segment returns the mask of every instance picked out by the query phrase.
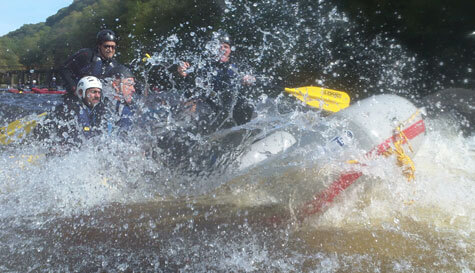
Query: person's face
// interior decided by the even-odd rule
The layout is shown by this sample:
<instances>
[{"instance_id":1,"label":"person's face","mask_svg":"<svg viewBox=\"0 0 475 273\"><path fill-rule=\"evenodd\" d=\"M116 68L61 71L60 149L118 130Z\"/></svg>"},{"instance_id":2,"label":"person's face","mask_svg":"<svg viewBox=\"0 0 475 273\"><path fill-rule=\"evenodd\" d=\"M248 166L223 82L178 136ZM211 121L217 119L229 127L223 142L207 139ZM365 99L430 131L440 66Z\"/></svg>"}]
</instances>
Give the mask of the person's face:
<instances>
[{"instance_id":1,"label":"person's face","mask_svg":"<svg viewBox=\"0 0 475 273\"><path fill-rule=\"evenodd\" d=\"M99 103L101 98L101 89L99 88L88 88L85 95L85 103L88 107L92 108L93 107Z\"/></svg>"},{"instance_id":2,"label":"person's face","mask_svg":"<svg viewBox=\"0 0 475 273\"><path fill-rule=\"evenodd\" d=\"M220 62L228 62L230 57L231 52L231 48L229 44L225 43L222 43L220 47L220 53L222 54L220 58Z\"/></svg>"},{"instance_id":3,"label":"person's face","mask_svg":"<svg viewBox=\"0 0 475 273\"><path fill-rule=\"evenodd\" d=\"M99 50L101 55L104 59L112 59L115 53L116 45L117 44L113 41L106 41L99 46Z\"/></svg>"},{"instance_id":4,"label":"person's face","mask_svg":"<svg viewBox=\"0 0 475 273\"><path fill-rule=\"evenodd\" d=\"M133 94L135 93L135 83L134 78L125 78L123 79L117 79L114 83L115 88L117 93L118 93L118 96L116 96L116 99L120 99L122 97L124 101L129 105L132 101Z\"/></svg>"}]
</instances>

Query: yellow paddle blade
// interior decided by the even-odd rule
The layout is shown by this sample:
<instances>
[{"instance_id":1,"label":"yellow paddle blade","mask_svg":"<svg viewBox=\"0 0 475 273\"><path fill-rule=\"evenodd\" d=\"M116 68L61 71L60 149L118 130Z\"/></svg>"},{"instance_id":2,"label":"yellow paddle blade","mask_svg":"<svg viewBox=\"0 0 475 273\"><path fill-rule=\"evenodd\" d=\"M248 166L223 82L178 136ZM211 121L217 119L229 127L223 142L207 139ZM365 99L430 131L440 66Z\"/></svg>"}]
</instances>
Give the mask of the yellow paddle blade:
<instances>
[{"instance_id":1,"label":"yellow paddle blade","mask_svg":"<svg viewBox=\"0 0 475 273\"><path fill-rule=\"evenodd\" d=\"M342 91L340 91L313 86L305 86L307 87L291 88L285 88L286 92L291 94L300 100L313 107L333 112L337 112L349 106L350 102L350 98L348 94Z\"/></svg>"},{"instance_id":2,"label":"yellow paddle blade","mask_svg":"<svg viewBox=\"0 0 475 273\"><path fill-rule=\"evenodd\" d=\"M0 144L6 145L16 140L22 139L25 136L30 133L33 128L37 125L37 121L48 114L45 112L38 115L35 119L26 121L23 119L16 120L3 127L0 127Z\"/></svg>"},{"instance_id":3,"label":"yellow paddle blade","mask_svg":"<svg viewBox=\"0 0 475 273\"><path fill-rule=\"evenodd\" d=\"M144 58L142 58L142 62L146 62L147 60L151 58L151 56L147 53L146 53Z\"/></svg>"},{"instance_id":4,"label":"yellow paddle blade","mask_svg":"<svg viewBox=\"0 0 475 273\"><path fill-rule=\"evenodd\" d=\"M31 164L32 165L37 165L41 163L41 160L45 158L45 154L30 154L28 155L10 155L9 158L11 161L16 163L16 165L22 169L27 166Z\"/></svg>"}]
</instances>

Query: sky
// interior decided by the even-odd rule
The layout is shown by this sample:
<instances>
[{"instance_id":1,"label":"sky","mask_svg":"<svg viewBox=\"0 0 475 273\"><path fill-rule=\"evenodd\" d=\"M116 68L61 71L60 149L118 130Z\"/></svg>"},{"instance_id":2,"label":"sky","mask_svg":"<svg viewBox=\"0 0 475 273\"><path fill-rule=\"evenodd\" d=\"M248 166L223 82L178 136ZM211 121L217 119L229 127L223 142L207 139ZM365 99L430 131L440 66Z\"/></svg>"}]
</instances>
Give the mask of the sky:
<instances>
[{"instance_id":1,"label":"sky","mask_svg":"<svg viewBox=\"0 0 475 273\"><path fill-rule=\"evenodd\" d=\"M0 0L0 9L1 13L0 20L0 37L12 31L16 30L25 24L31 24L45 22L48 17L56 14L59 9L69 6L74 0Z\"/></svg>"}]
</instances>

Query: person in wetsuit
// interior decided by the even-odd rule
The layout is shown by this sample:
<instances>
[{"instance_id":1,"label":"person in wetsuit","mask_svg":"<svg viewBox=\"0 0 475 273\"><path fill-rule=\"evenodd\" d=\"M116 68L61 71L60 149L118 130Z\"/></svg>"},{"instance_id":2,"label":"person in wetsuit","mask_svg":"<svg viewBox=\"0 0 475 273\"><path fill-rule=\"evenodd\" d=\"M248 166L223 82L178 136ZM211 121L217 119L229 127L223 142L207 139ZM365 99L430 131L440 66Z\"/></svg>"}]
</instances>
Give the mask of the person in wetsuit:
<instances>
[{"instance_id":1,"label":"person in wetsuit","mask_svg":"<svg viewBox=\"0 0 475 273\"><path fill-rule=\"evenodd\" d=\"M248 122L251 118L254 110L247 100L245 89L255 84L256 80L253 75L242 73L235 63L232 60L232 41L228 33L222 30L214 33L214 39L219 40L219 49L218 60L211 69L214 76L212 82L214 92L208 95L206 101L221 114L223 121L229 115L231 115L235 124L238 125Z\"/></svg>"},{"instance_id":2,"label":"person in wetsuit","mask_svg":"<svg viewBox=\"0 0 475 273\"><path fill-rule=\"evenodd\" d=\"M130 69L122 65L119 65L109 71L103 76L106 83L104 98L104 102L110 114L114 124L123 131L126 131L130 129L133 123L132 119L134 114L134 95L136 91L135 86L136 84L135 77Z\"/></svg>"},{"instance_id":3,"label":"person in wetsuit","mask_svg":"<svg viewBox=\"0 0 475 273\"><path fill-rule=\"evenodd\" d=\"M98 32L96 38L96 46L94 49L90 48L85 48L81 49L69 58L60 69L60 74L64 82L67 92L67 96L74 97L76 85L81 77L88 75L101 79L112 69L120 65L114 58L117 44L117 39L116 34L111 30L105 29Z\"/></svg>"},{"instance_id":4,"label":"person in wetsuit","mask_svg":"<svg viewBox=\"0 0 475 273\"><path fill-rule=\"evenodd\" d=\"M105 127L102 119L106 112L104 105L101 100L102 96L102 84L100 80L93 76L87 76L80 79L75 90L75 96L67 96L63 98L63 103L58 106L54 109L53 113L49 114L46 120L35 128L33 135L35 139L44 141L46 143L59 144L64 147L78 146L84 141L100 134L104 131Z\"/></svg>"},{"instance_id":5,"label":"person in wetsuit","mask_svg":"<svg viewBox=\"0 0 475 273\"><path fill-rule=\"evenodd\" d=\"M215 59L211 59L199 68L194 68L188 61L173 65L167 68L163 66L158 66L154 72L155 79L152 85L156 91L162 92L170 92L170 90L177 90L182 93L182 99L187 106L197 103L197 105L205 103L211 107L215 116L212 120L213 124L208 125L216 129L229 127L246 123L253 117L254 110L248 101L247 93L249 86L253 86L256 80L254 76L241 72L231 58L232 48L231 38L225 31L218 31L213 34L213 38L207 47L211 49L212 54L216 55ZM191 107L192 110L198 107Z\"/></svg>"},{"instance_id":6,"label":"person in wetsuit","mask_svg":"<svg viewBox=\"0 0 475 273\"><path fill-rule=\"evenodd\" d=\"M203 136L211 135L217 131L246 123L251 119L254 109L248 102L243 89L253 84L256 79L252 76L240 72L235 64L231 62L231 41L226 32L219 32L210 42L211 53L216 55L199 67L193 68L190 63L186 62L168 68L164 66L157 69L155 83L157 94L148 100L156 99L156 113L165 112L160 117L166 120L173 120L173 124L166 130L154 129L149 131L160 132L155 143L156 147L160 148L152 151L152 156L159 161L175 170L190 174L200 174L211 171L218 164L227 157L226 153L241 143L243 133L228 134L217 141L203 141Z\"/></svg>"}]
</instances>

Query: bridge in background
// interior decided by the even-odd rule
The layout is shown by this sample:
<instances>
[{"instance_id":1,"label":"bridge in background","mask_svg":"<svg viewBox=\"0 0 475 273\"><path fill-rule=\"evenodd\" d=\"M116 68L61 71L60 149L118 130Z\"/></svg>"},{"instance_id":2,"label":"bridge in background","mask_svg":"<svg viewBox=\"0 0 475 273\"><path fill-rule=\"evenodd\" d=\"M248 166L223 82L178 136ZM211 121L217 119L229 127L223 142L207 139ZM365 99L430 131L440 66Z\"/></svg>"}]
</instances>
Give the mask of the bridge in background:
<instances>
[{"instance_id":1,"label":"bridge in background","mask_svg":"<svg viewBox=\"0 0 475 273\"><path fill-rule=\"evenodd\" d=\"M37 86L44 87L48 87L55 86L60 83L60 78L58 73L58 69L53 68L51 69L43 69L27 68L20 66L0 66L0 87L5 88L27 87L32 85L34 80Z\"/></svg>"}]
</instances>

